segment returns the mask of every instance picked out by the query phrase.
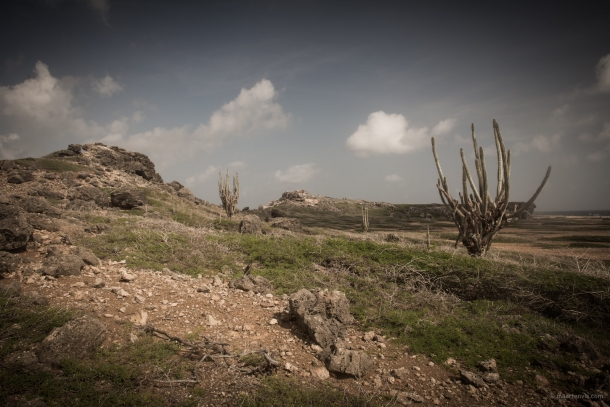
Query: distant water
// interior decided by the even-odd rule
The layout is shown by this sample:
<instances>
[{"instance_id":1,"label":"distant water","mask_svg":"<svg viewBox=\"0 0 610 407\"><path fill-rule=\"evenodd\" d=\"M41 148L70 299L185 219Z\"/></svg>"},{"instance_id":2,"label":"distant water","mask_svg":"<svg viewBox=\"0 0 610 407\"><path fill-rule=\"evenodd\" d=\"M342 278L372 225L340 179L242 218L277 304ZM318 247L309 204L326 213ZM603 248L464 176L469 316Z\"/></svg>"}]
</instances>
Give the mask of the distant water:
<instances>
[{"instance_id":1,"label":"distant water","mask_svg":"<svg viewBox=\"0 0 610 407\"><path fill-rule=\"evenodd\" d=\"M610 210L581 210L579 211L535 211L533 215L544 215L565 216L610 216Z\"/></svg>"}]
</instances>

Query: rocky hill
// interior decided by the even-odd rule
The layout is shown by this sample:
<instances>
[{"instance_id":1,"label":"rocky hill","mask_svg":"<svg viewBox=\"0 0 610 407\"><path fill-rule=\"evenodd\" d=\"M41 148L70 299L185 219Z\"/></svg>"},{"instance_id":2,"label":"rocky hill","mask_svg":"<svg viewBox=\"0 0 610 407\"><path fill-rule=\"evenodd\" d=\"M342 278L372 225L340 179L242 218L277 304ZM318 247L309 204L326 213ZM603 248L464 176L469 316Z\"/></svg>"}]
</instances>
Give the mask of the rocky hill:
<instances>
[{"instance_id":1,"label":"rocky hill","mask_svg":"<svg viewBox=\"0 0 610 407\"><path fill-rule=\"evenodd\" d=\"M606 356L595 343L542 321L508 304L500 317L498 306L472 318L435 335L445 318L458 318L462 304L492 295L495 302L515 298L525 304L530 285L540 292L539 283L523 279L501 292L493 284L506 285L505 264L494 269L498 280L480 280L480 268L488 265L441 251L427 252L406 238L387 239L386 230L422 230L422 226L452 225L441 205L402 205L314 196L302 190L284 193L280 199L256 210L245 209L227 221L221 207L203 201L178 182L165 183L147 156L98 143L71 146L45 157L0 161L0 383L0 406L90 405L82 400L94 400L96 405L283 405L299 400L308 405L494 405L498 404L553 405L546 376L512 357L513 351L498 347L495 336L472 337L475 354L437 340L470 330L482 323L513 346L537 340L549 347L539 364L579 355L588 361L578 368L602 376ZM371 208L371 228L385 231L363 235L358 231L362 204ZM542 304L540 295L569 295L570 305L577 308L572 291L560 289L537 295L532 308ZM605 322L605 302L598 302L590 318ZM518 367L525 376L514 376Z\"/></svg>"}]
</instances>

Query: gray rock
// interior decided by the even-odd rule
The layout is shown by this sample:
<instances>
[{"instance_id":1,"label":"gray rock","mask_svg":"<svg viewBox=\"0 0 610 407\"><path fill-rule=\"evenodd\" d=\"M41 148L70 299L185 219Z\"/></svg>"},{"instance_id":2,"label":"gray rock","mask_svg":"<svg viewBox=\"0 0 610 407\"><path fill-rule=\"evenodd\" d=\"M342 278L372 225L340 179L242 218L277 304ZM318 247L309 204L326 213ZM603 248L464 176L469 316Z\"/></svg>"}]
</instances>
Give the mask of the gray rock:
<instances>
[{"instance_id":1,"label":"gray rock","mask_svg":"<svg viewBox=\"0 0 610 407\"><path fill-rule=\"evenodd\" d=\"M353 323L353 318L349 312L349 303L344 293L337 291L330 292L326 290L314 289L310 291L306 289L301 289L290 297L289 301L290 309L290 313L296 317L298 323L309 335L315 342L323 348L326 353L330 353L331 347L339 340L344 338L347 328L347 324Z\"/></svg>"},{"instance_id":2,"label":"gray rock","mask_svg":"<svg viewBox=\"0 0 610 407\"><path fill-rule=\"evenodd\" d=\"M32 173L28 171L22 170L17 170L10 173L9 174L7 180L8 183L17 184L19 184L33 181L34 177Z\"/></svg>"},{"instance_id":3,"label":"gray rock","mask_svg":"<svg viewBox=\"0 0 610 407\"><path fill-rule=\"evenodd\" d=\"M87 149L92 161L111 170L120 170L130 174L135 174L149 181L157 183L163 183L163 179L155 170L154 164L146 155L135 152L130 152L124 149L114 146L108 147L100 143L83 145L83 149Z\"/></svg>"},{"instance_id":4,"label":"gray rock","mask_svg":"<svg viewBox=\"0 0 610 407\"><path fill-rule=\"evenodd\" d=\"M21 263L21 259L20 256L4 251L0 251L0 273L10 273L16 271Z\"/></svg>"},{"instance_id":5,"label":"gray rock","mask_svg":"<svg viewBox=\"0 0 610 407\"><path fill-rule=\"evenodd\" d=\"M130 190L115 191L111 195L111 205L117 207L124 209L131 209L138 206L142 206L147 204L147 199L144 191L132 189Z\"/></svg>"},{"instance_id":6,"label":"gray rock","mask_svg":"<svg viewBox=\"0 0 610 407\"><path fill-rule=\"evenodd\" d=\"M39 360L43 363L59 366L62 360L68 357L77 359L84 357L90 352L102 344L106 337L106 326L98 319L87 316L83 316L68 322L59 328L55 328L42 342L36 352Z\"/></svg>"},{"instance_id":7,"label":"gray rock","mask_svg":"<svg viewBox=\"0 0 610 407\"><path fill-rule=\"evenodd\" d=\"M327 366L328 370L333 373L344 374L356 377L362 377L373 367L374 361L365 353L361 351L349 350L338 348L330 357Z\"/></svg>"},{"instance_id":8,"label":"gray rock","mask_svg":"<svg viewBox=\"0 0 610 407\"><path fill-rule=\"evenodd\" d=\"M403 367L403 368L396 369L392 369L390 372L390 373L392 376L401 380L404 381L409 377L409 373L408 370Z\"/></svg>"},{"instance_id":9,"label":"gray rock","mask_svg":"<svg viewBox=\"0 0 610 407\"><path fill-rule=\"evenodd\" d=\"M0 282L0 294L7 297L18 297L21 293L21 283L18 281L14 281L10 282Z\"/></svg>"},{"instance_id":10,"label":"gray rock","mask_svg":"<svg viewBox=\"0 0 610 407\"><path fill-rule=\"evenodd\" d=\"M255 215L246 215L242 220L239 225L239 229L240 233L253 234L258 234L262 233L261 221L259 217Z\"/></svg>"},{"instance_id":11,"label":"gray rock","mask_svg":"<svg viewBox=\"0 0 610 407\"><path fill-rule=\"evenodd\" d=\"M80 275L81 271L85 264L81 257L73 254L57 254L46 258L43 263L44 268L43 274L53 276L53 277L71 275Z\"/></svg>"},{"instance_id":12,"label":"gray rock","mask_svg":"<svg viewBox=\"0 0 610 407\"><path fill-rule=\"evenodd\" d=\"M18 199L15 199L14 203L22 208L25 212L30 213L37 213L42 214L51 211L52 207L46 199L41 197L33 196L29 196Z\"/></svg>"},{"instance_id":13,"label":"gray rock","mask_svg":"<svg viewBox=\"0 0 610 407\"><path fill-rule=\"evenodd\" d=\"M245 291L252 291L256 293L266 294L272 292L273 287L269 281L263 277L251 275L247 275L239 279L233 280L229 283L231 287Z\"/></svg>"},{"instance_id":14,"label":"gray rock","mask_svg":"<svg viewBox=\"0 0 610 407\"><path fill-rule=\"evenodd\" d=\"M460 378L462 382L463 383L472 385L476 387L484 387L485 383L481 377L480 377L475 373L461 369L459 370L460 374Z\"/></svg>"},{"instance_id":15,"label":"gray rock","mask_svg":"<svg viewBox=\"0 0 610 407\"><path fill-rule=\"evenodd\" d=\"M55 232L59 230L59 227L56 222L51 219L47 215L35 213L30 213L25 215L27 221L34 229L39 230L45 230Z\"/></svg>"},{"instance_id":16,"label":"gray rock","mask_svg":"<svg viewBox=\"0 0 610 407\"><path fill-rule=\"evenodd\" d=\"M500 378L500 377L499 373L495 372L486 372L481 375L481 376L484 381L488 383L493 383L497 382Z\"/></svg>"},{"instance_id":17,"label":"gray rock","mask_svg":"<svg viewBox=\"0 0 610 407\"><path fill-rule=\"evenodd\" d=\"M24 249L29 241L33 231L32 227L27 221L24 214L19 208L14 205L8 205L0 204L0 250L8 251L13 250Z\"/></svg>"},{"instance_id":18,"label":"gray rock","mask_svg":"<svg viewBox=\"0 0 610 407\"><path fill-rule=\"evenodd\" d=\"M68 150L72 151L76 153L80 153L82 149L82 145L78 144L71 144L68 146Z\"/></svg>"},{"instance_id":19,"label":"gray rock","mask_svg":"<svg viewBox=\"0 0 610 407\"><path fill-rule=\"evenodd\" d=\"M272 208L270 214L272 218L287 217L287 215L283 212L276 208Z\"/></svg>"},{"instance_id":20,"label":"gray rock","mask_svg":"<svg viewBox=\"0 0 610 407\"><path fill-rule=\"evenodd\" d=\"M425 399L422 396L415 392L399 392L396 399L397 403L404 405L409 405L413 403L423 403Z\"/></svg>"},{"instance_id":21,"label":"gray rock","mask_svg":"<svg viewBox=\"0 0 610 407\"><path fill-rule=\"evenodd\" d=\"M8 355L4 360L5 364L17 365L28 371L33 371L38 369L43 366L39 363L38 358L34 352L28 351L17 351Z\"/></svg>"},{"instance_id":22,"label":"gray rock","mask_svg":"<svg viewBox=\"0 0 610 407\"><path fill-rule=\"evenodd\" d=\"M52 190L44 186L34 186L28 190L28 194L32 196L38 196L46 198L55 199L64 199L64 192ZM45 174L46 179L48 174ZM50 174L54 177L56 175Z\"/></svg>"},{"instance_id":23,"label":"gray rock","mask_svg":"<svg viewBox=\"0 0 610 407\"><path fill-rule=\"evenodd\" d=\"M96 205L103 208L108 206L109 202L108 195L104 192L98 188L93 186L88 185L84 185L69 191L67 195L68 199L72 201L77 199L82 201L91 202L95 202Z\"/></svg>"},{"instance_id":24,"label":"gray rock","mask_svg":"<svg viewBox=\"0 0 610 407\"><path fill-rule=\"evenodd\" d=\"M494 360L493 358L486 361L482 361L478 363L478 366L480 370L484 372L488 372L497 373L497 367L495 359Z\"/></svg>"},{"instance_id":25,"label":"gray rock","mask_svg":"<svg viewBox=\"0 0 610 407\"><path fill-rule=\"evenodd\" d=\"M601 353L597 347L593 343L587 339L576 335L568 334L563 334L559 339L560 344L559 346L562 351L569 353L580 355L585 354L588 358L592 360L596 360L601 357Z\"/></svg>"},{"instance_id":26,"label":"gray rock","mask_svg":"<svg viewBox=\"0 0 610 407\"><path fill-rule=\"evenodd\" d=\"M295 218L279 217L271 220L270 223L271 227L287 230L294 232L302 232L302 226L299 220Z\"/></svg>"},{"instance_id":27,"label":"gray rock","mask_svg":"<svg viewBox=\"0 0 610 407\"><path fill-rule=\"evenodd\" d=\"M76 246L73 250L73 254L74 254L80 257L86 264L94 266L98 266L101 265L101 262L90 249L78 246Z\"/></svg>"}]
</instances>

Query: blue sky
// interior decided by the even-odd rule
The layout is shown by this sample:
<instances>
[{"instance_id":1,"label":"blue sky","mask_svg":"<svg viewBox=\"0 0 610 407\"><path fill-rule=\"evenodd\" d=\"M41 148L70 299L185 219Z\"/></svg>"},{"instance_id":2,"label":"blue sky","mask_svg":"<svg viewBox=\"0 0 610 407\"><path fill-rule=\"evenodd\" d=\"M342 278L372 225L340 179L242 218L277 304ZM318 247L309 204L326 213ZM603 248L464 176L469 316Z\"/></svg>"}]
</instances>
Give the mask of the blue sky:
<instances>
[{"instance_id":1,"label":"blue sky","mask_svg":"<svg viewBox=\"0 0 610 407\"><path fill-rule=\"evenodd\" d=\"M101 142L148 154L166 181L178 180L203 199L218 203L217 184L219 171L239 172L241 190L240 207L264 205L288 190L305 189L314 194L400 203L439 203L429 137L435 136L443 169L453 190L461 187L460 147L473 159L469 125L474 121L479 143L487 150L489 173L495 173L492 119L498 119L507 148L512 149L511 199L524 201L535 191L549 165L553 166L552 176L537 201L538 210L610 209L610 28L606 21L610 8L603 2L589 2L576 8L547 3L476 4L466 7L453 2L229 1L207 2L182 1L160 2L96 0L40 0L2 3L0 12L0 158L40 156L76 143Z\"/></svg>"}]
</instances>

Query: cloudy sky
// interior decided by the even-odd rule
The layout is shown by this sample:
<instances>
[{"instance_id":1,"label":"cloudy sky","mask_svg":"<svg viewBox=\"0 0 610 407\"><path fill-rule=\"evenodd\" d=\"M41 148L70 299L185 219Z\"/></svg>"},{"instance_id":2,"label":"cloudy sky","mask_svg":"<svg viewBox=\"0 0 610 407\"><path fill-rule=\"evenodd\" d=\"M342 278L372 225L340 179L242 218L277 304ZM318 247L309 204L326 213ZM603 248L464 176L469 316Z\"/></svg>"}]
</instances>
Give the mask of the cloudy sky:
<instances>
[{"instance_id":1,"label":"cloudy sky","mask_svg":"<svg viewBox=\"0 0 610 407\"><path fill-rule=\"evenodd\" d=\"M492 119L498 119L507 148L512 149L511 199L524 201L535 191L549 165L553 166L552 176L537 201L538 210L581 210L610 209L610 8L606 2L586 2L571 6L485 2L469 8L454 2L270 0L266 1L214 1L23 0L1 3L0 17L0 158L41 156L75 143L101 142L148 154L166 181L178 180L202 198L218 204L217 183L219 171L239 172L241 190L240 207L264 205L288 190L305 189L314 194L400 203L439 203L430 139L434 135L443 168L453 192L461 186L460 147L473 159L469 125L474 121L479 142L486 150L490 175L496 172Z\"/></svg>"}]
</instances>

